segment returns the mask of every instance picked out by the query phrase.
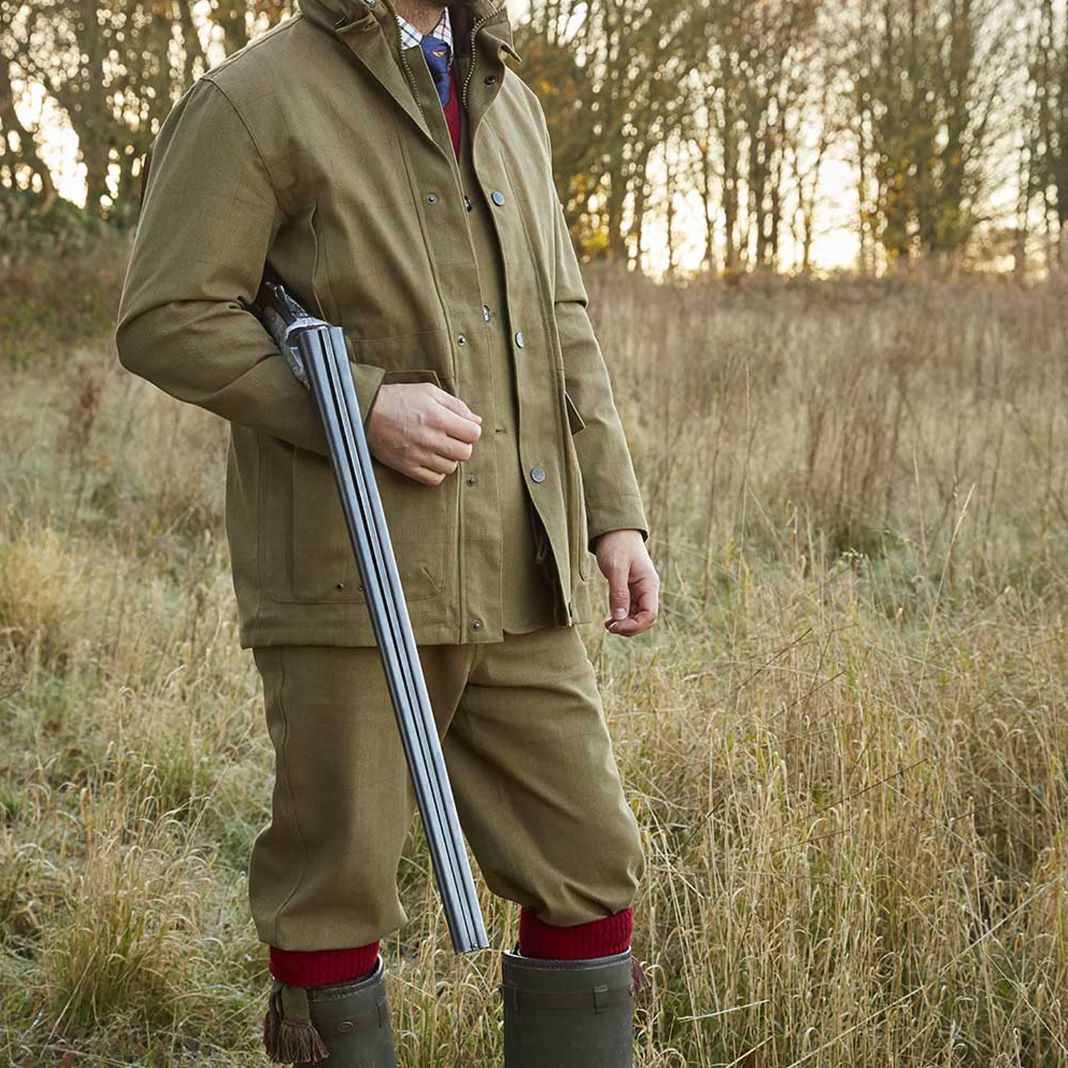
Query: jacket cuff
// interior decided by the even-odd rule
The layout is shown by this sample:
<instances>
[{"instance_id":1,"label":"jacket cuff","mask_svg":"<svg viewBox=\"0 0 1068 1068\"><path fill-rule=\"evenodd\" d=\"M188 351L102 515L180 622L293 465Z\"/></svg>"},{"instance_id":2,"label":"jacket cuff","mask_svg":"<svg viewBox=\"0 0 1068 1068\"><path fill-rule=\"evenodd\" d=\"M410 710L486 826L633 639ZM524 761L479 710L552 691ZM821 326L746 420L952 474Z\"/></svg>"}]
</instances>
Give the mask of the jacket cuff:
<instances>
[{"instance_id":1,"label":"jacket cuff","mask_svg":"<svg viewBox=\"0 0 1068 1068\"><path fill-rule=\"evenodd\" d=\"M385 375L385 369L375 365L362 363L351 363L352 376L363 423L366 427L372 408Z\"/></svg>"},{"instance_id":2,"label":"jacket cuff","mask_svg":"<svg viewBox=\"0 0 1068 1068\"><path fill-rule=\"evenodd\" d=\"M325 457L329 457L329 448L323 427L310 392L298 384L287 365L283 374L277 370L283 363L280 359L264 361L263 365L278 373L288 389L294 392L298 403L285 405L267 404L265 395L261 394L260 412L279 408L278 418L268 424L249 421L249 425L272 434L300 447ZM368 364L349 364L362 420L365 428L371 409L384 376L383 368Z\"/></svg>"},{"instance_id":3,"label":"jacket cuff","mask_svg":"<svg viewBox=\"0 0 1068 1068\"><path fill-rule=\"evenodd\" d=\"M640 496L623 495L608 503L594 504L587 502L587 514L588 536L587 547L592 553L595 541L601 534L620 529L634 529L640 532L644 542L649 538L649 527Z\"/></svg>"}]
</instances>

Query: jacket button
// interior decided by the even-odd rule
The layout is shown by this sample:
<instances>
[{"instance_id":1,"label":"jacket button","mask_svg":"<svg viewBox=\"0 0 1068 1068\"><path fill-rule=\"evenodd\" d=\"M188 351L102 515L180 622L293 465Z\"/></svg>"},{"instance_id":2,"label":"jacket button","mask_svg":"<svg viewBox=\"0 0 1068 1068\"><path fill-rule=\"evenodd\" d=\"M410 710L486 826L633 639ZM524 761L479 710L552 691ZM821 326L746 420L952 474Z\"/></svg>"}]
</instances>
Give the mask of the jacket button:
<instances>
[{"instance_id":1,"label":"jacket button","mask_svg":"<svg viewBox=\"0 0 1068 1068\"><path fill-rule=\"evenodd\" d=\"M475 618L471 623L471 628L475 630L481 629L482 625L482 620Z\"/></svg>"},{"instance_id":2,"label":"jacket button","mask_svg":"<svg viewBox=\"0 0 1068 1068\"><path fill-rule=\"evenodd\" d=\"M466 345L466 335L460 334L457 338L457 343L460 347Z\"/></svg>"},{"instance_id":3,"label":"jacket button","mask_svg":"<svg viewBox=\"0 0 1068 1068\"><path fill-rule=\"evenodd\" d=\"M505 196L501 191L496 190L491 193L491 198L494 204L501 207L505 201Z\"/></svg>"},{"instance_id":4,"label":"jacket button","mask_svg":"<svg viewBox=\"0 0 1068 1068\"><path fill-rule=\"evenodd\" d=\"M466 480L467 485L472 486L476 485L478 481L477 475L469 475Z\"/></svg>"},{"instance_id":5,"label":"jacket button","mask_svg":"<svg viewBox=\"0 0 1068 1068\"><path fill-rule=\"evenodd\" d=\"M545 469L541 467L535 467L531 469L530 476L534 482L539 483L543 482L547 476Z\"/></svg>"},{"instance_id":6,"label":"jacket button","mask_svg":"<svg viewBox=\"0 0 1068 1068\"><path fill-rule=\"evenodd\" d=\"M489 307L484 304L482 309L484 320L487 322L491 321L492 317L492 313Z\"/></svg>"},{"instance_id":7,"label":"jacket button","mask_svg":"<svg viewBox=\"0 0 1068 1068\"><path fill-rule=\"evenodd\" d=\"M473 210L473 204L470 198L465 194L464 197L464 202L466 210L469 212Z\"/></svg>"},{"instance_id":8,"label":"jacket button","mask_svg":"<svg viewBox=\"0 0 1068 1068\"><path fill-rule=\"evenodd\" d=\"M516 347L523 348L525 344L525 339L523 331L516 331L515 338Z\"/></svg>"},{"instance_id":9,"label":"jacket button","mask_svg":"<svg viewBox=\"0 0 1068 1068\"><path fill-rule=\"evenodd\" d=\"M437 203L439 199L438 194L432 192L427 195L426 199L428 204L432 205Z\"/></svg>"}]
</instances>

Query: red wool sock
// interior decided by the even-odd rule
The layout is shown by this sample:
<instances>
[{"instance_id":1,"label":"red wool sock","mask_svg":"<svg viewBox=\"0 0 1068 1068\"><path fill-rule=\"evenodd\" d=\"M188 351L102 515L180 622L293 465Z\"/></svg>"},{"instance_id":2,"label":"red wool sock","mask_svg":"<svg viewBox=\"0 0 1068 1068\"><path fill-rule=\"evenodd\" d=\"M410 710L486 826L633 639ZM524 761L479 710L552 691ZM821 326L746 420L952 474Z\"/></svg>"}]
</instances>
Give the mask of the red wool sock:
<instances>
[{"instance_id":1,"label":"red wool sock","mask_svg":"<svg viewBox=\"0 0 1068 1068\"><path fill-rule=\"evenodd\" d=\"M278 980L290 986L309 988L344 982L359 978L369 973L375 968L379 954L379 941L355 948L315 951L285 951L272 946L269 951L269 972Z\"/></svg>"},{"instance_id":2,"label":"red wool sock","mask_svg":"<svg viewBox=\"0 0 1068 1068\"><path fill-rule=\"evenodd\" d=\"M520 955L541 959L578 960L620 954L630 947L633 925L633 908L629 907L618 913L587 923L569 927L552 926L539 919L532 909L524 906L521 910L519 930Z\"/></svg>"}]
</instances>

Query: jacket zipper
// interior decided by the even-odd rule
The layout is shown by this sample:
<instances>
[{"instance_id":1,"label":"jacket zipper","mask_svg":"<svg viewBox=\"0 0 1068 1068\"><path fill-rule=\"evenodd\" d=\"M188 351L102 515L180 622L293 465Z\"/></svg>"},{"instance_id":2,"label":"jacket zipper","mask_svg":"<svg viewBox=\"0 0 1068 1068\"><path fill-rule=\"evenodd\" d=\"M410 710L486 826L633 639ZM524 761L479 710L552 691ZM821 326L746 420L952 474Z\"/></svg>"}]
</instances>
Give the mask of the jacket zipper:
<instances>
[{"instance_id":1,"label":"jacket zipper","mask_svg":"<svg viewBox=\"0 0 1068 1068\"><path fill-rule=\"evenodd\" d=\"M407 59L403 45L398 48L403 69L420 111L425 115L425 111L422 104L417 84L415 78Z\"/></svg>"},{"instance_id":2,"label":"jacket zipper","mask_svg":"<svg viewBox=\"0 0 1068 1068\"><path fill-rule=\"evenodd\" d=\"M469 43L470 59L469 68L463 84L461 98L466 110L468 103L468 89L476 66L477 54L475 48L475 37L477 33L485 24L498 16L506 8L506 3L502 3L496 8L475 22L472 27L469 36Z\"/></svg>"}]
</instances>

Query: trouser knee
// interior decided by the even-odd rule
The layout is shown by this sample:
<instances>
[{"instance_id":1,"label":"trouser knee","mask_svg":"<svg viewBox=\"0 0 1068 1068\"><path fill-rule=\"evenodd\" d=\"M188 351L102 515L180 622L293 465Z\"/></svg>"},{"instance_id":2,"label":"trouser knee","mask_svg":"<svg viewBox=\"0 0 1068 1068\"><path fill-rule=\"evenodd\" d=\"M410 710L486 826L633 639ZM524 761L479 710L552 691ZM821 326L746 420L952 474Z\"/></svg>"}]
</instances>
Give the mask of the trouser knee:
<instances>
[{"instance_id":1,"label":"trouser knee","mask_svg":"<svg viewBox=\"0 0 1068 1068\"><path fill-rule=\"evenodd\" d=\"M527 886L519 890L506 877L496 881L487 873L490 888L501 896L515 900L527 907L543 922L562 927L591 923L630 908L636 899L646 865L639 828L630 810L626 809L612 819L599 821L589 827L590 834L577 835L566 859L532 872Z\"/></svg>"}]
</instances>

